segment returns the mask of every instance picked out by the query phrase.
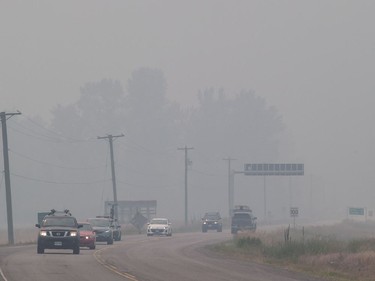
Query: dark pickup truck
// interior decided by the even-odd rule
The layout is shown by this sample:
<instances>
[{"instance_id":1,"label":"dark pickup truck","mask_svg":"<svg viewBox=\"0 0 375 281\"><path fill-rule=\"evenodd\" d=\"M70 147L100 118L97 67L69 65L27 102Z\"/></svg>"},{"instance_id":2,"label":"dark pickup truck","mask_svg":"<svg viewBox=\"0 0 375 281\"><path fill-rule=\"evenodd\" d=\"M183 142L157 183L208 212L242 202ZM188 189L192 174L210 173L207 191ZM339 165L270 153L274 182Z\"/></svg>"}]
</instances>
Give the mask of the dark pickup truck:
<instances>
[{"instance_id":1,"label":"dark pickup truck","mask_svg":"<svg viewBox=\"0 0 375 281\"><path fill-rule=\"evenodd\" d=\"M257 226L256 222L257 218L253 215L251 210L248 206L244 206L240 205L242 206L235 206L237 207L233 210L233 214L231 220L231 233L236 235L238 231L255 231Z\"/></svg>"}]
</instances>

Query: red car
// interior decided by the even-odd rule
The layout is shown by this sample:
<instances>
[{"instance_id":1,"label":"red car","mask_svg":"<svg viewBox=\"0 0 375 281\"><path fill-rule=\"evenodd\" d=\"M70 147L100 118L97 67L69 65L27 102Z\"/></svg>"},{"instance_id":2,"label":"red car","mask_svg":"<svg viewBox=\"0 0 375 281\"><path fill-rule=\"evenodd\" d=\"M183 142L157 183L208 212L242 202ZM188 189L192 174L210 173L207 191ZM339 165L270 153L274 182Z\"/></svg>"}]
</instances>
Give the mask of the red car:
<instances>
[{"instance_id":1,"label":"red car","mask_svg":"<svg viewBox=\"0 0 375 281\"><path fill-rule=\"evenodd\" d=\"M80 247L87 247L90 249L95 249L96 247L96 236L90 223L86 222L82 222L79 224L84 225L80 228L79 233L80 231Z\"/></svg>"}]
</instances>

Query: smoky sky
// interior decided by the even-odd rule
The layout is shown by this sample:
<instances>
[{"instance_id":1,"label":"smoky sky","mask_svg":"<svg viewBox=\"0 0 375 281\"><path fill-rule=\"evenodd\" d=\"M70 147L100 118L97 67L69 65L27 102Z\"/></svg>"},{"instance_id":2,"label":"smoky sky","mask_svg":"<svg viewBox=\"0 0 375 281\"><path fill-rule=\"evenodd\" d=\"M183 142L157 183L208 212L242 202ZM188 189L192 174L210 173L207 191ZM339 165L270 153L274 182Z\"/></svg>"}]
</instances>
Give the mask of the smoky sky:
<instances>
[{"instance_id":1,"label":"smoky sky","mask_svg":"<svg viewBox=\"0 0 375 281\"><path fill-rule=\"evenodd\" d=\"M0 0L0 82L1 112L19 110L30 117L38 115L48 122L52 108L57 105L73 103L78 100L81 88L85 83L105 78L118 80L125 85L133 71L141 66L161 69L166 77L168 98L187 107L197 105L197 91L211 87L224 88L227 94L234 95L244 89L252 91L278 110L283 119L293 149L283 152L285 162L304 162L307 175L313 178L317 175L328 189L325 196L341 195L342 204L373 207L375 155L374 109L375 21L375 1L239 1L207 0L177 1L173 0L147 1L100 1L96 0L76 1L14 1ZM243 162L252 161L244 159L235 164L239 170Z\"/></svg>"}]
</instances>

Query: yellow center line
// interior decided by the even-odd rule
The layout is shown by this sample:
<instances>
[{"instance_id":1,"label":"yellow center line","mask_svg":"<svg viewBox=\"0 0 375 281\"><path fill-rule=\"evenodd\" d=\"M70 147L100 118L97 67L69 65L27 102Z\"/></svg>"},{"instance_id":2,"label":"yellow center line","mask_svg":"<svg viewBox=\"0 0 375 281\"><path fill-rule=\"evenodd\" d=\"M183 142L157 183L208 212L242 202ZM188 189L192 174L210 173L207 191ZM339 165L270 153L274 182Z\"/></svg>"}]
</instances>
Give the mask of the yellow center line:
<instances>
[{"instance_id":1,"label":"yellow center line","mask_svg":"<svg viewBox=\"0 0 375 281\"><path fill-rule=\"evenodd\" d=\"M135 281L139 281L136 277L130 274L121 272L117 270L117 267L108 264L101 258L101 254L104 250L112 248L114 246L110 247L109 247L95 251L93 255L97 261L98 262L106 268L111 271L129 280Z\"/></svg>"}]
</instances>

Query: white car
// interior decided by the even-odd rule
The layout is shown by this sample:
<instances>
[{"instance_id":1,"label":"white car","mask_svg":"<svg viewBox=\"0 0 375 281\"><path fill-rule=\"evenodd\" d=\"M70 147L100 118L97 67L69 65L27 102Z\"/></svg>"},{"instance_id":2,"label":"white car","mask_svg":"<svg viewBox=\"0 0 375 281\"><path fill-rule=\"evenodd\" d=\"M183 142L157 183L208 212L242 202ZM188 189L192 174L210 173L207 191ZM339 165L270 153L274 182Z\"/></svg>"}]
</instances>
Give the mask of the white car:
<instances>
[{"instance_id":1,"label":"white car","mask_svg":"<svg viewBox=\"0 0 375 281\"><path fill-rule=\"evenodd\" d=\"M147 236L159 235L172 236L172 229L170 221L166 218L154 218L148 223L147 230Z\"/></svg>"}]
</instances>

